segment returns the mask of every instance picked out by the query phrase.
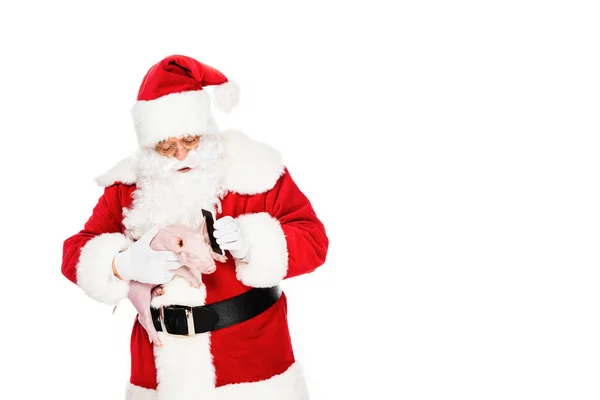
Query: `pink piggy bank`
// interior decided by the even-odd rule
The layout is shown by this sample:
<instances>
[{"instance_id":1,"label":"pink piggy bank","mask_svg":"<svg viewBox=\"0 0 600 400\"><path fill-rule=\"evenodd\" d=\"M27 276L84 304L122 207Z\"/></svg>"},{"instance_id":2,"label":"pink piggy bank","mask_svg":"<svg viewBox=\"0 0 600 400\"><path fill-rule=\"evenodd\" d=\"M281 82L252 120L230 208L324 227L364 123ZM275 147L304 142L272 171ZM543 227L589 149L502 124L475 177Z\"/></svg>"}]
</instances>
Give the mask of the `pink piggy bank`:
<instances>
[{"instance_id":1,"label":"pink piggy bank","mask_svg":"<svg viewBox=\"0 0 600 400\"><path fill-rule=\"evenodd\" d=\"M204 219L200 226L196 229L180 224L174 224L161 228L151 242L150 246L153 250L160 251L169 250L174 253L183 265L173 272L184 278L194 287L200 287L202 282L192 273L192 269L204 274L212 274L216 269L215 261L226 262L226 257L212 251ZM137 311L139 321L148 333L150 341L158 346L162 345L152 321L150 310L151 296L164 294L162 286L131 281L129 287L128 298Z\"/></svg>"}]
</instances>

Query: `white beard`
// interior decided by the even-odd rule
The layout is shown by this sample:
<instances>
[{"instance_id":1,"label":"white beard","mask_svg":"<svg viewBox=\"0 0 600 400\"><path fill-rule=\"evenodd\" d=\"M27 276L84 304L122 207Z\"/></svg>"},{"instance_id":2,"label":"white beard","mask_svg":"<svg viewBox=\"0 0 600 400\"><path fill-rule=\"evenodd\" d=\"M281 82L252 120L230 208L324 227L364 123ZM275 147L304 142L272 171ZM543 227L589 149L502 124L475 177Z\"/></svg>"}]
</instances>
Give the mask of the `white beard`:
<instances>
[{"instance_id":1,"label":"white beard","mask_svg":"<svg viewBox=\"0 0 600 400\"><path fill-rule=\"evenodd\" d=\"M132 239L138 239L153 225L163 226L175 223L185 224L193 228L197 228L203 219L201 210L205 209L213 213L222 211L220 201L225 192L221 185L221 176L223 149L222 140L215 136L206 135L202 137L197 149L189 152L187 158L181 162L175 159L162 156L152 149L140 149L135 156L135 165L137 172L137 189L132 193L133 201L130 209L123 209L123 223L126 229L125 234ZM182 173L176 170L186 166L193 166L189 172Z\"/></svg>"}]
</instances>

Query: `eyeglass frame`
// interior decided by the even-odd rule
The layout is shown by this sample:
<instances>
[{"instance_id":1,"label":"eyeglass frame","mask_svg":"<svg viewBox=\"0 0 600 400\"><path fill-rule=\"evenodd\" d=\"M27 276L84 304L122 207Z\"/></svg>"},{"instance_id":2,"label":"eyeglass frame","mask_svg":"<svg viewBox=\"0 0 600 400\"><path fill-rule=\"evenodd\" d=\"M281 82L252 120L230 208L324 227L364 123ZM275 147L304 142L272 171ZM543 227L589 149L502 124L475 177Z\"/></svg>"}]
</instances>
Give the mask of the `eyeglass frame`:
<instances>
[{"instance_id":1,"label":"eyeglass frame","mask_svg":"<svg viewBox=\"0 0 600 400\"><path fill-rule=\"evenodd\" d=\"M160 154L167 157L175 157L181 147L188 151L194 150L198 147L200 143L201 135L185 135L187 136L170 138L159 142L153 147L149 147ZM167 153L158 148L160 145L168 142L175 139L181 139L182 143L178 142L172 143L175 150L171 152ZM185 141L190 138L194 138L194 144L190 145L186 145Z\"/></svg>"}]
</instances>

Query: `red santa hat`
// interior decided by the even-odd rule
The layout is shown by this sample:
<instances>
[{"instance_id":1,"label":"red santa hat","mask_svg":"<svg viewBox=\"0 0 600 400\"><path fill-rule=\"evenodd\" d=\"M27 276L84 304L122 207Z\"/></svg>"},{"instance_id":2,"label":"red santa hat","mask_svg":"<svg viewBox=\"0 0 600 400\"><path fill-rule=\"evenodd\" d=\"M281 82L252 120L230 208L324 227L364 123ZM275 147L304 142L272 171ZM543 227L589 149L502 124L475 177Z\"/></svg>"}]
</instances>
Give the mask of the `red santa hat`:
<instances>
[{"instance_id":1,"label":"red santa hat","mask_svg":"<svg viewBox=\"0 0 600 400\"><path fill-rule=\"evenodd\" d=\"M212 95L216 108L224 112L228 112L239 103L239 87L234 83L229 81L224 74L216 69L187 56L173 55L165 58L151 67L145 76L141 84L136 102L131 111L139 146L153 146L160 141L172 137L180 137L192 134L198 135L218 133L211 111L211 100L204 87L215 85Z\"/></svg>"}]
</instances>

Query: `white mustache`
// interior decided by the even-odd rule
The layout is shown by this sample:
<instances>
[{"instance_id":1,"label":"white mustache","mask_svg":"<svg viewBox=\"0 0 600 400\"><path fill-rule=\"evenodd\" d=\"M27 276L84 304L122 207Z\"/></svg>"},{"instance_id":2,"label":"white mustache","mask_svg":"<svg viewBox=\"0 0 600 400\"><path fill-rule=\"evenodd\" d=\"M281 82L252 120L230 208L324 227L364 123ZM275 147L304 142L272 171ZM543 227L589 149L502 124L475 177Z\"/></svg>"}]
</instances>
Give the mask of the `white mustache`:
<instances>
[{"instance_id":1,"label":"white mustache","mask_svg":"<svg viewBox=\"0 0 600 400\"><path fill-rule=\"evenodd\" d=\"M184 168L195 168L199 166L200 162L200 155L195 151L190 151L184 160L179 161L175 159L169 161L169 163L164 167L168 170L178 170Z\"/></svg>"}]
</instances>

